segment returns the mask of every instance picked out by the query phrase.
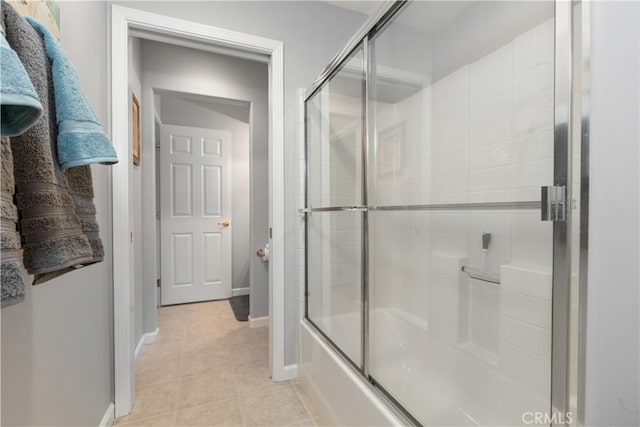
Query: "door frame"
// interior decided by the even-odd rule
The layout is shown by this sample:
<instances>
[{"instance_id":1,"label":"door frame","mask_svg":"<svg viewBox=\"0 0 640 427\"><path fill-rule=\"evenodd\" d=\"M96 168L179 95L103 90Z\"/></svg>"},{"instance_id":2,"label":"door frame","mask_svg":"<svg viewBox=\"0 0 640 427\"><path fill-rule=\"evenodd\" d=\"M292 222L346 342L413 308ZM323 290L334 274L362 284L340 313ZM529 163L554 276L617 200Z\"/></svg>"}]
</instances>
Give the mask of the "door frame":
<instances>
[{"instance_id":1,"label":"door frame","mask_svg":"<svg viewBox=\"0 0 640 427\"><path fill-rule=\"evenodd\" d=\"M131 311L133 300L132 283L129 272L133 268L131 238L132 225L129 219L129 164L130 158L128 113L129 107L128 66L129 47L127 42L132 31L137 30L199 43L211 48L231 49L247 55L266 55L269 59L269 224L271 235L270 241L269 296L269 363L271 376L274 381L283 381L295 377L295 370L285 365L284 356L284 136L284 44L279 41L201 24L117 5L111 5L111 79L111 139L121 161L112 167L113 280L114 322L114 389L115 417L122 417L131 411L135 396L134 368L135 364L132 340L133 317Z\"/></svg>"}]
</instances>

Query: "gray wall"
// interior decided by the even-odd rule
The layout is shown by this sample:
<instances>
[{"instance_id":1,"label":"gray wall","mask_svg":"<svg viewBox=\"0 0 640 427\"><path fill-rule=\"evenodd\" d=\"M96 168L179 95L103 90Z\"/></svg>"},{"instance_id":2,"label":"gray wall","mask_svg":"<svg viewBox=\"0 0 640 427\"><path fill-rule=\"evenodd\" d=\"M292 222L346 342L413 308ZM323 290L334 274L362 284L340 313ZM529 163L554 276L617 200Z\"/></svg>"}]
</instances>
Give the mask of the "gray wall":
<instances>
[{"instance_id":1,"label":"gray wall","mask_svg":"<svg viewBox=\"0 0 640 427\"><path fill-rule=\"evenodd\" d=\"M244 122L220 113L222 105L214 102L197 101L162 95L162 123L166 124L226 130L231 132L232 183L232 289L250 287L249 264L255 251L250 245L250 148L249 105L245 106ZM257 211L256 215L266 217L267 211ZM265 163L269 160L265 158L260 161ZM267 133L265 129L260 131Z\"/></svg>"},{"instance_id":2,"label":"gray wall","mask_svg":"<svg viewBox=\"0 0 640 427\"><path fill-rule=\"evenodd\" d=\"M298 163L297 124L298 104L297 89L308 87L317 75L344 45L366 19L364 15L342 9L320 2L307 1L303 2L244 2L230 1L208 2L165 1L160 2L121 1L112 3L196 22L278 40L284 41L285 81L285 157L284 161L285 187L285 328L285 361L289 364L297 361L298 323L297 261L298 253L297 197L298 187L297 173Z\"/></svg>"},{"instance_id":3,"label":"gray wall","mask_svg":"<svg viewBox=\"0 0 640 427\"><path fill-rule=\"evenodd\" d=\"M2 310L1 381L2 394L1 425L44 425L87 426L99 424L113 396L112 343L112 262L110 172L107 166L95 166L93 172L97 217L106 254L104 262L78 270L36 287L28 286L25 302ZM60 2L61 16L61 39L69 57L75 66L88 99L103 124L108 130L107 63L106 57L107 9L105 3Z\"/></svg>"},{"instance_id":4,"label":"gray wall","mask_svg":"<svg viewBox=\"0 0 640 427\"><path fill-rule=\"evenodd\" d=\"M589 262L586 386L586 426L640 425L640 418L638 413L639 397L639 262L639 166L640 116L640 2L592 2L591 116Z\"/></svg>"},{"instance_id":5,"label":"gray wall","mask_svg":"<svg viewBox=\"0 0 640 427\"><path fill-rule=\"evenodd\" d=\"M268 209L268 81L267 64L171 45L150 41L143 41L143 83L153 89L246 101L251 103L251 126L253 130L251 149L251 204L255 211L266 213ZM268 267L256 257L250 257L252 279L251 302L251 317L259 317L268 315ZM268 225L268 218L266 214L253 216L251 223L251 240L253 244L262 246L266 240ZM163 104L162 109L164 116L167 105ZM151 193L144 196L151 197Z\"/></svg>"}]
</instances>

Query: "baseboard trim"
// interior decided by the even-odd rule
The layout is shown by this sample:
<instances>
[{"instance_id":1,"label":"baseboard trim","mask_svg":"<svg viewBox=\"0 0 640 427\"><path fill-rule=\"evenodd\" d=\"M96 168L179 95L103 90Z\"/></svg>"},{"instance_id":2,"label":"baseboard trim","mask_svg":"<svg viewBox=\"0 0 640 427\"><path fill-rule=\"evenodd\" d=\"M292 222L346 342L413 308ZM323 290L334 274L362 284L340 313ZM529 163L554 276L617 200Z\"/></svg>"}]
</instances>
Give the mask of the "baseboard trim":
<instances>
[{"instance_id":1,"label":"baseboard trim","mask_svg":"<svg viewBox=\"0 0 640 427\"><path fill-rule=\"evenodd\" d=\"M283 376L282 381L285 381L297 378L298 374L298 365L296 364L292 364L288 365L285 365L283 369Z\"/></svg>"},{"instance_id":2,"label":"baseboard trim","mask_svg":"<svg viewBox=\"0 0 640 427\"><path fill-rule=\"evenodd\" d=\"M99 427L110 427L114 424L115 407L113 402L110 402L110 403L101 421L100 422Z\"/></svg>"},{"instance_id":3,"label":"baseboard trim","mask_svg":"<svg viewBox=\"0 0 640 427\"><path fill-rule=\"evenodd\" d=\"M250 295L250 287L243 287L241 288L233 288L232 291L232 296Z\"/></svg>"},{"instance_id":4,"label":"baseboard trim","mask_svg":"<svg viewBox=\"0 0 640 427\"><path fill-rule=\"evenodd\" d=\"M255 328L268 326L269 324L269 316L268 316L253 318L250 316L248 317L250 329L251 328Z\"/></svg>"},{"instance_id":5,"label":"baseboard trim","mask_svg":"<svg viewBox=\"0 0 640 427\"><path fill-rule=\"evenodd\" d=\"M157 327L154 332L145 333L143 336L145 340L145 345L154 343L157 341L159 333L159 327Z\"/></svg>"},{"instance_id":6,"label":"baseboard trim","mask_svg":"<svg viewBox=\"0 0 640 427\"><path fill-rule=\"evenodd\" d=\"M138 343L136 347L134 355L135 357L136 364L143 353L146 345L151 344L157 341L159 333L159 328L157 327L155 331L143 334Z\"/></svg>"}]
</instances>

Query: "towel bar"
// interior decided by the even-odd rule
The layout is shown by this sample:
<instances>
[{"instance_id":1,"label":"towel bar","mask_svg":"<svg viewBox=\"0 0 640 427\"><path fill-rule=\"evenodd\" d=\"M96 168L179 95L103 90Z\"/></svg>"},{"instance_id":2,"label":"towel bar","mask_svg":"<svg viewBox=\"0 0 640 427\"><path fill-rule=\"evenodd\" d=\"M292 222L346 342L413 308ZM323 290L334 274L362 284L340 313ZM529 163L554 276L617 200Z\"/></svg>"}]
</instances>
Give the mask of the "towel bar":
<instances>
[{"instance_id":1,"label":"towel bar","mask_svg":"<svg viewBox=\"0 0 640 427\"><path fill-rule=\"evenodd\" d=\"M484 271L469 267L464 266L460 269L464 272L470 277L479 280L487 282L496 284L500 284L500 277L498 274Z\"/></svg>"}]
</instances>

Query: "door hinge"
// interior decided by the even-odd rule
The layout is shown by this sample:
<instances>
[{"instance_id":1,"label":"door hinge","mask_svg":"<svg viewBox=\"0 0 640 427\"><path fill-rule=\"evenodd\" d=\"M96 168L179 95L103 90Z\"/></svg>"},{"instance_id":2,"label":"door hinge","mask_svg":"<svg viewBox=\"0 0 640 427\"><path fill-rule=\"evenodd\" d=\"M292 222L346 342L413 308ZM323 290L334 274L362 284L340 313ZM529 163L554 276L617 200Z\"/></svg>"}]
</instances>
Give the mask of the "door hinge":
<instances>
[{"instance_id":1,"label":"door hinge","mask_svg":"<svg viewBox=\"0 0 640 427\"><path fill-rule=\"evenodd\" d=\"M563 222L566 221L566 186L545 186L541 188L541 221Z\"/></svg>"}]
</instances>

